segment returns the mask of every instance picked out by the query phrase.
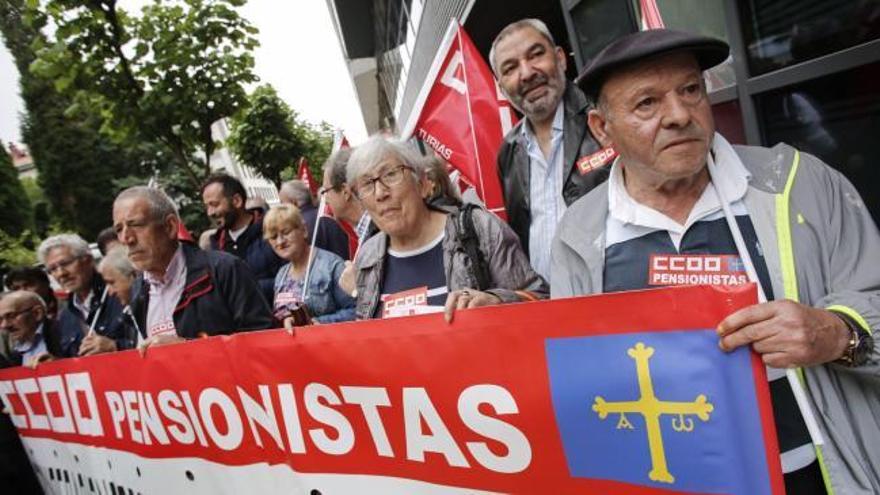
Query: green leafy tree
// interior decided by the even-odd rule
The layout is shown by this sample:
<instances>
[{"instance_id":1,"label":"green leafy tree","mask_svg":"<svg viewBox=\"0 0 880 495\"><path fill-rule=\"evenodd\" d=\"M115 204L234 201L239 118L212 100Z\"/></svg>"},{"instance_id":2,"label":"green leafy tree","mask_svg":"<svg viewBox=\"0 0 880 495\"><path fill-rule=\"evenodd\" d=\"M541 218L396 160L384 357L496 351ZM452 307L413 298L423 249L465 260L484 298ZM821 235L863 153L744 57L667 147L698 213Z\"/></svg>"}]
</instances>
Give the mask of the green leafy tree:
<instances>
[{"instance_id":1,"label":"green leafy tree","mask_svg":"<svg viewBox=\"0 0 880 495\"><path fill-rule=\"evenodd\" d=\"M20 92L26 108L22 124L22 136L29 148L38 172L37 184L42 188L44 200L33 201L34 232L41 237L46 236L51 224L65 230L75 230L87 238L92 238L103 228L110 225L110 208L116 191L111 182L115 176L139 173L147 175L139 148L120 145L99 132L104 120L92 107L82 106L76 109L74 96L58 93L54 81L29 71L29 66L37 60L34 46L45 46L46 40L40 31L47 19L38 12L28 10L24 0L4 0L0 5L0 31L19 71Z\"/></svg>"},{"instance_id":2,"label":"green leafy tree","mask_svg":"<svg viewBox=\"0 0 880 495\"><path fill-rule=\"evenodd\" d=\"M19 180L17 172L6 149L0 146L0 230L4 231L11 236L17 236L30 227L31 210L30 202L23 186Z\"/></svg>"},{"instance_id":3,"label":"green leafy tree","mask_svg":"<svg viewBox=\"0 0 880 495\"><path fill-rule=\"evenodd\" d=\"M306 151L306 144L295 130L295 113L277 94L271 85L264 85L257 88L249 97L249 105L232 121L231 132L228 142L230 149L239 160L280 187L283 171L292 167L299 156L303 156Z\"/></svg>"},{"instance_id":4,"label":"green leafy tree","mask_svg":"<svg viewBox=\"0 0 880 495\"><path fill-rule=\"evenodd\" d=\"M319 180L321 176L321 166L329 154L332 145L333 131L329 124L322 123L318 126L314 126L304 120L282 100L270 85L264 85L257 88L249 97L249 105L233 119L228 143L230 148L239 160L280 187L282 182L296 176L298 159L305 156L309 164L311 172Z\"/></svg>"},{"instance_id":5,"label":"green leafy tree","mask_svg":"<svg viewBox=\"0 0 880 495\"><path fill-rule=\"evenodd\" d=\"M32 72L55 81L55 89L75 96L75 104L67 111L74 112L80 107L98 108L104 120L102 130L120 141L161 143L166 153L166 166L180 171L189 183L188 194L194 198L202 181L210 172L210 159L217 146L212 136L211 125L218 120L233 115L246 103L245 85L254 82L252 50L257 46L256 29L238 15L235 8L245 4L244 0L199 0L157 1L143 8L139 15L132 15L119 7L116 0L48 0L40 11L32 9L33 18L46 13L52 34L46 42L38 43L38 58L31 66Z\"/></svg>"}]
</instances>

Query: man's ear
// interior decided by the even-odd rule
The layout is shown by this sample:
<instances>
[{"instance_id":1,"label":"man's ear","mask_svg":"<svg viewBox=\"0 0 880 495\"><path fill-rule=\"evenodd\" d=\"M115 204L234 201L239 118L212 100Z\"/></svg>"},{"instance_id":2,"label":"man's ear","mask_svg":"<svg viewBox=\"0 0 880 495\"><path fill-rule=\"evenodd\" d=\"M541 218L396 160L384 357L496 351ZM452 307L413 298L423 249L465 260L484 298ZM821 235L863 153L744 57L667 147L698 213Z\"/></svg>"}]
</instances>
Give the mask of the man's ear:
<instances>
[{"instance_id":1,"label":"man's ear","mask_svg":"<svg viewBox=\"0 0 880 495\"><path fill-rule=\"evenodd\" d=\"M164 225L166 232L170 238L177 239L178 235L179 226L180 220L176 215L170 214L166 216L164 221Z\"/></svg>"},{"instance_id":2,"label":"man's ear","mask_svg":"<svg viewBox=\"0 0 880 495\"><path fill-rule=\"evenodd\" d=\"M245 201L240 194L233 194L233 195L230 199L233 207L237 210L239 209L243 209L245 206Z\"/></svg>"},{"instance_id":3,"label":"man's ear","mask_svg":"<svg viewBox=\"0 0 880 495\"><path fill-rule=\"evenodd\" d=\"M560 65L564 74L567 68L567 58L565 52L561 47L557 46L554 50L558 65Z\"/></svg>"},{"instance_id":4,"label":"man's ear","mask_svg":"<svg viewBox=\"0 0 880 495\"><path fill-rule=\"evenodd\" d=\"M608 120L598 109L591 109L588 114L587 123L593 136L601 144L603 148L613 146L613 142L606 130Z\"/></svg>"},{"instance_id":5,"label":"man's ear","mask_svg":"<svg viewBox=\"0 0 880 495\"><path fill-rule=\"evenodd\" d=\"M34 307L37 312L36 315L36 321L43 321L47 316L47 311L43 304L38 304Z\"/></svg>"},{"instance_id":6,"label":"man's ear","mask_svg":"<svg viewBox=\"0 0 880 495\"><path fill-rule=\"evenodd\" d=\"M354 201L355 202L360 201L354 194L351 186L347 182L342 184L342 185L339 189L339 193L341 194L344 204Z\"/></svg>"}]
</instances>

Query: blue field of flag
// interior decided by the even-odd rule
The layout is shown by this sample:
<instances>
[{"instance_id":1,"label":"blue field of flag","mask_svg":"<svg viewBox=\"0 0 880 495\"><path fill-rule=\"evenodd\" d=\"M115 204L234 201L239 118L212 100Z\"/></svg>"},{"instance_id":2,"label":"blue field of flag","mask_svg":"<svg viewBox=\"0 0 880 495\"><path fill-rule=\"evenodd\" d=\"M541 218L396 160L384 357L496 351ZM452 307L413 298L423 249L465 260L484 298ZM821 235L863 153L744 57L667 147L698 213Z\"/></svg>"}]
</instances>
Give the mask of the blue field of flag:
<instances>
[{"instance_id":1,"label":"blue field of flag","mask_svg":"<svg viewBox=\"0 0 880 495\"><path fill-rule=\"evenodd\" d=\"M667 331L571 338L547 339L546 350L554 411L570 474L575 477L605 479L688 492L758 495L772 493L750 355L745 348L727 355L719 350L717 333L709 329L694 331Z\"/></svg>"}]
</instances>

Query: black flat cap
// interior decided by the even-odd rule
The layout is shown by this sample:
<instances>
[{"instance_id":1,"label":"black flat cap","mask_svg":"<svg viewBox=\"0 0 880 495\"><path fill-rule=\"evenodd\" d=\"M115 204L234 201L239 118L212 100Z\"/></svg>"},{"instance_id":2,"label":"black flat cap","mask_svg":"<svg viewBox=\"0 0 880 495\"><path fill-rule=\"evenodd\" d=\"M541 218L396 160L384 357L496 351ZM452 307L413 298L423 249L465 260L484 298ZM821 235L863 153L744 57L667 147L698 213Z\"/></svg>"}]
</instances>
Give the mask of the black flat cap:
<instances>
[{"instance_id":1,"label":"black flat cap","mask_svg":"<svg viewBox=\"0 0 880 495\"><path fill-rule=\"evenodd\" d=\"M603 82L612 72L635 62L670 52L685 51L693 53L701 69L706 70L715 66L724 61L729 56L729 45L722 40L669 29L653 29L629 34L619 38L608 45L592 59L574 82L588 95L597 96Z\"/></svg>"}]
</instances>

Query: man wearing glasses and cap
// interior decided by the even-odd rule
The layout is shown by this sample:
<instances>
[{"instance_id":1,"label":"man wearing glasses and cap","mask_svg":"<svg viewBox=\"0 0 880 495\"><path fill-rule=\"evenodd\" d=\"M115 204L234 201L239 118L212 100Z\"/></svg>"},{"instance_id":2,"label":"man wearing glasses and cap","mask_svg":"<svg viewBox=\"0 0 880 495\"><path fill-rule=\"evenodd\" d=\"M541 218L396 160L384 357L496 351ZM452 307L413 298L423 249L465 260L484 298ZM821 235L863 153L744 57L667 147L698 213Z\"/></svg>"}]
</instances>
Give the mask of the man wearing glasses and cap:
<instances>
[{"instance_id":1,"label":"man wearing glasses and cap","mask_svg":"<svg viewBox=\"0 0 880 495\"><path fill-rule=\"evenodd\" d=\"M816 158L781 143L772 148L732 146L715 129L702 72L726 60L730 49L724 41L661 29L632 33L611 43L590 62L576 82L586 93L596 97L597 107L589 112L589 128L603 146L613 146L620 156L612 166L609 180L572 205L563 218L553 243L551 296L560 297L691 283L732 283L757 282L766 301L733 313L718 325L719 345L724 352L749 345L766 363L787 493L880 493L880 385L880 358L871 333L880 326L880 235L859 195L846 178ZM695 282L669 270L669 259L718 255L734 261L725 267L725 282ZM801 367L805 380L804 401L799 405L784 369ZM824 446L813 445L815 438L824 438Z\"/></svg>"}]
</instances>

